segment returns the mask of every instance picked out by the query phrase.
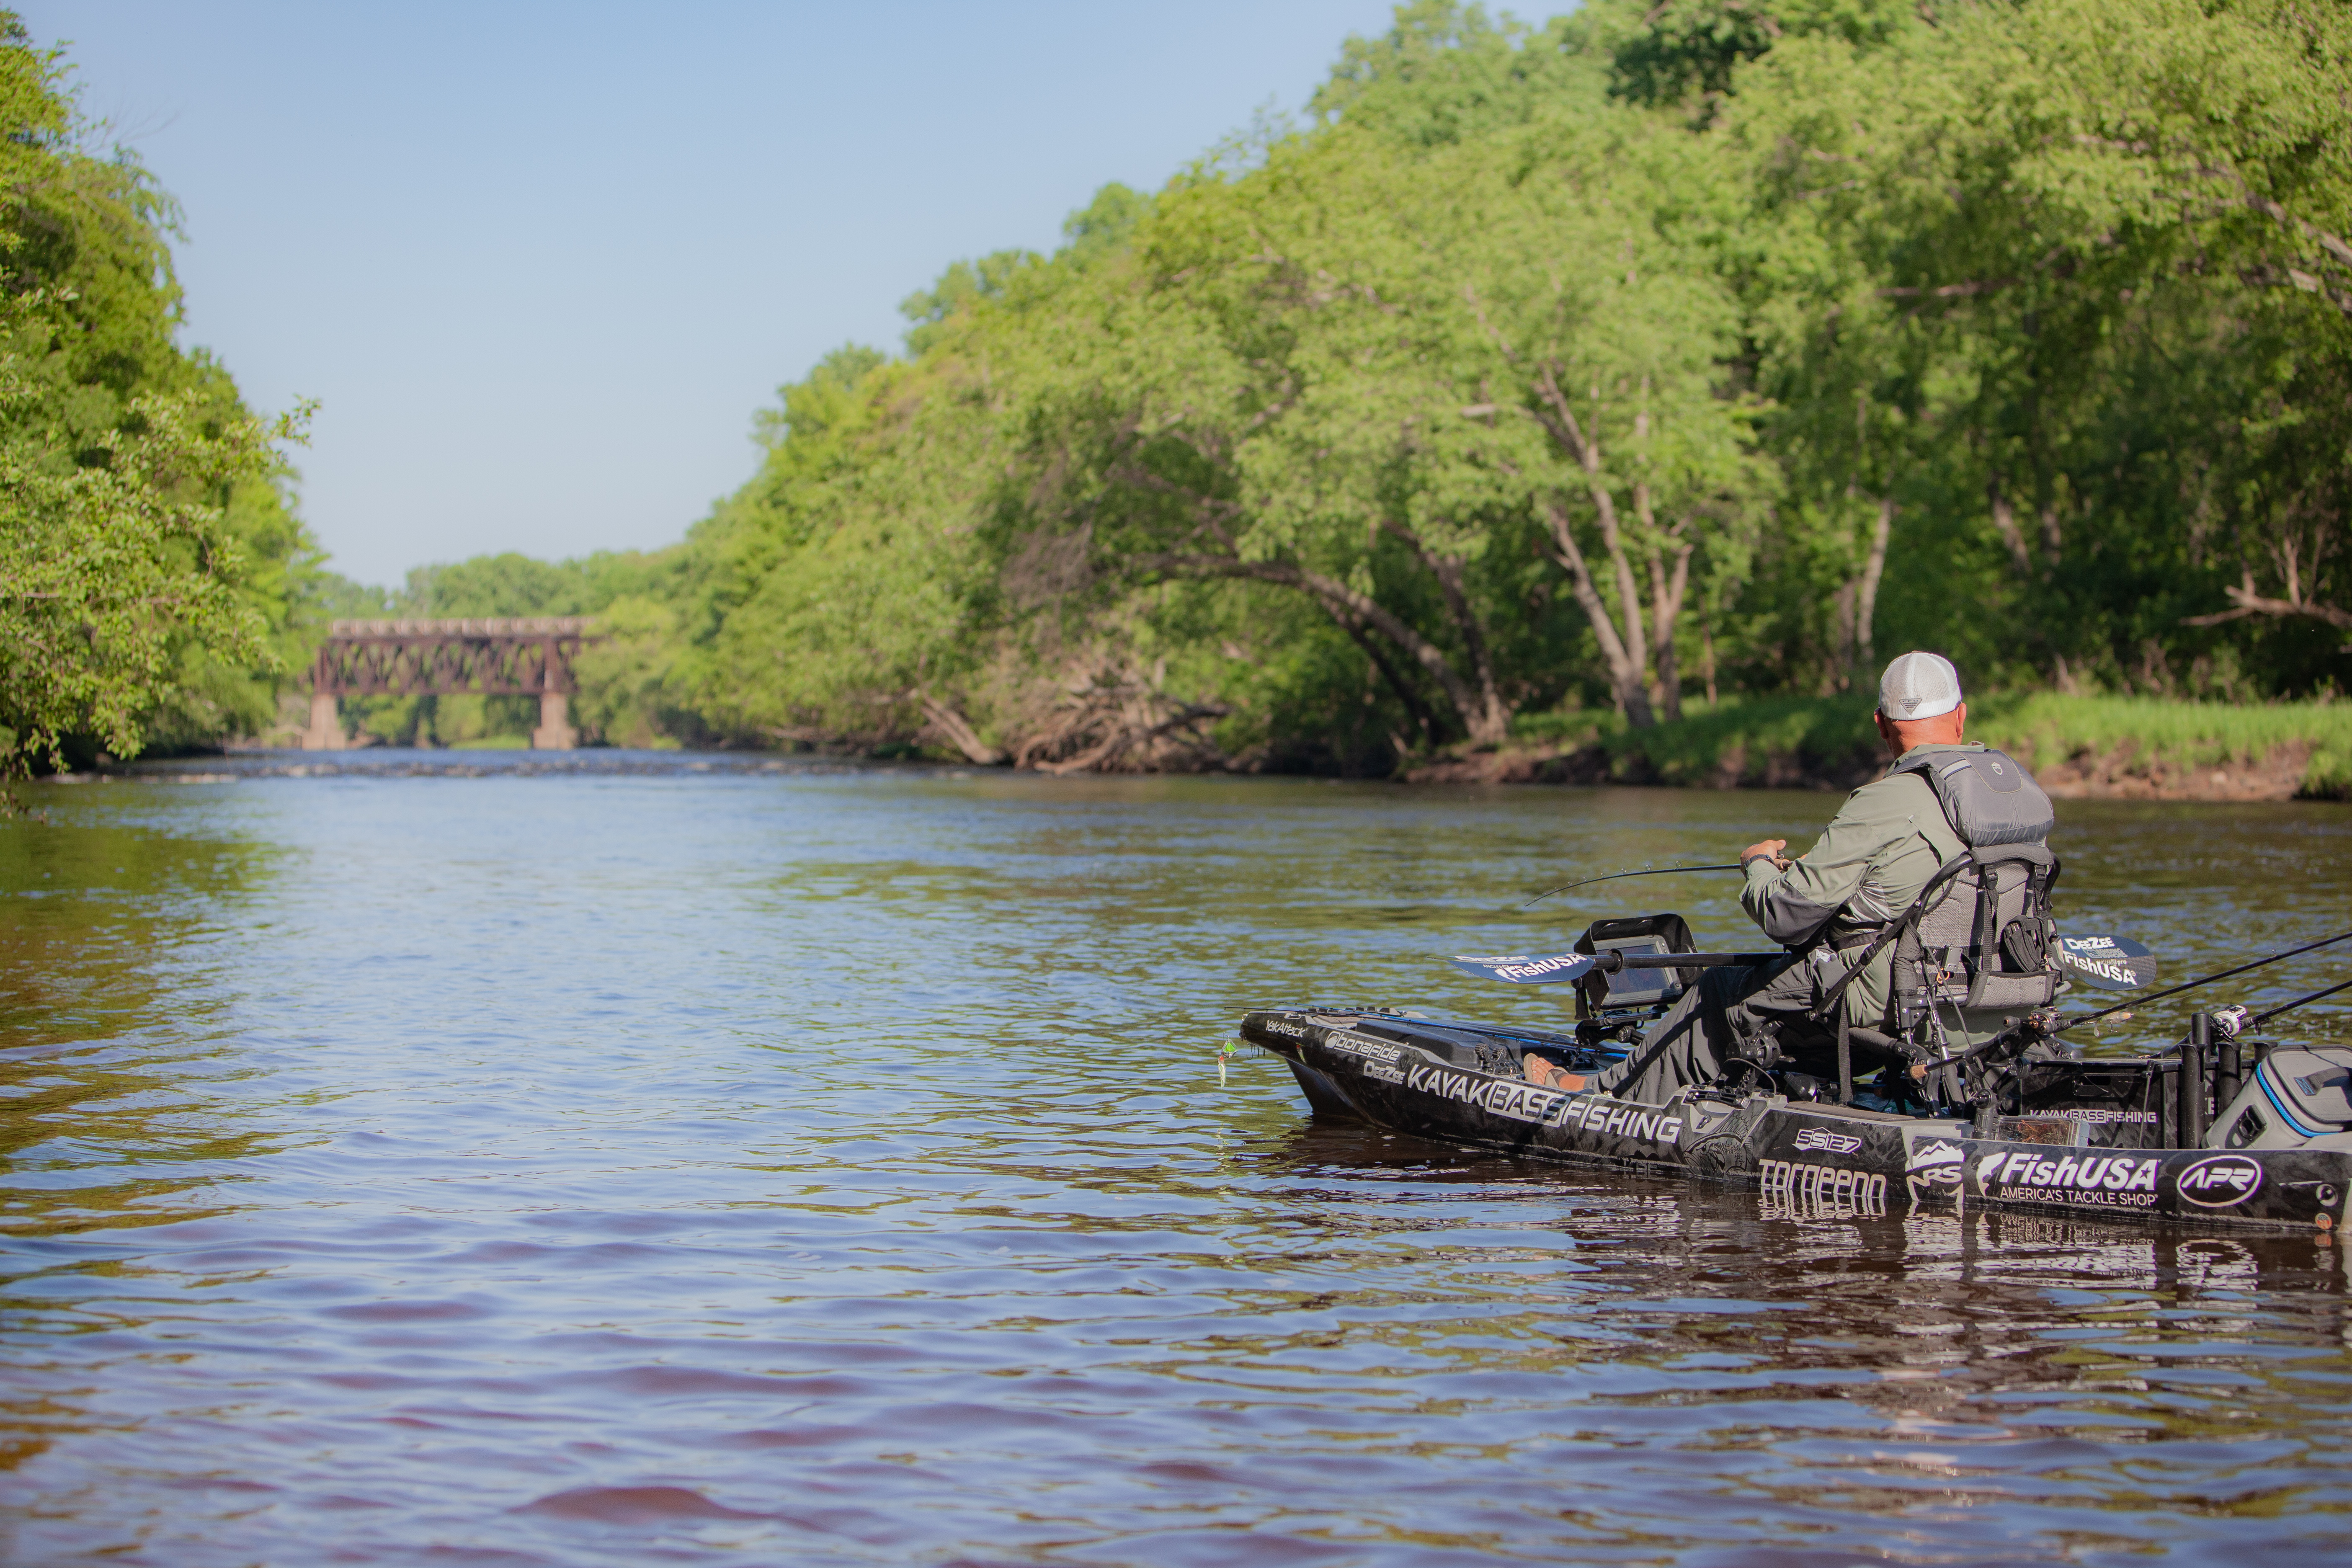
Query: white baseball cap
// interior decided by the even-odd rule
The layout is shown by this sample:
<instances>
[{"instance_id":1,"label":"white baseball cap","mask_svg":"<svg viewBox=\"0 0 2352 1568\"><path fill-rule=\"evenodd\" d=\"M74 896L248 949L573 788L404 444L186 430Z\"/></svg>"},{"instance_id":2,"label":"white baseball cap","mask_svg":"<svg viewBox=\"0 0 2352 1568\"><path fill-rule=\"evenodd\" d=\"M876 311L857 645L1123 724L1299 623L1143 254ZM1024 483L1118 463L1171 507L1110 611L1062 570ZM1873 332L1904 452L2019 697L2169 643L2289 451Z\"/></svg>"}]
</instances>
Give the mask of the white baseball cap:
<instances>
[{"instance_id":1,"label":"white baseball cap","mask_svg":"<svg viewBox=\"0 0 2352 1568\"><path fill-rule=\"evenodd\" d=\"M1926 651L1910 651L1896 658L1886 668L1879 686L1879 712L1900 723L1950 714L1963 700L1958 670L1947 658Z\"/></svg>"}]
</instances>

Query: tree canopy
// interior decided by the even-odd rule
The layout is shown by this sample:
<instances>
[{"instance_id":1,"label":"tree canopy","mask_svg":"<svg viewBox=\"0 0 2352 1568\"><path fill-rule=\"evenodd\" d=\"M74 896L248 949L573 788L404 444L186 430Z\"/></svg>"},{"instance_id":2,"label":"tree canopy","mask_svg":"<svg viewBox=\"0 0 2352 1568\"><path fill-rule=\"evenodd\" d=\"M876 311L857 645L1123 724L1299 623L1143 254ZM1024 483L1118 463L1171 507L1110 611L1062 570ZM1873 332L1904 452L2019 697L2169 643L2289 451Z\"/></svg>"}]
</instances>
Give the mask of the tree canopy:
<instances>
[{"instance_id":1,"label":"tree canopy","mask_svg":"<svg viewBox=\"0 0 2352 1568\"><path fill-rule=\"evenodd\" d=\"M1302 124L1258 124L1149 193L1109 184L1073 215L1051 255L1010 248L952 265L907 299L903 352L849 344L826 356L756 418L757 470L670 549L552 563L501 556L422 570L385 605L425 614L597 613L610 637L583 661L583 722L610 740L839 746L1062 769L1239 766L1381 773L1444 747L1489 745L1594 712L1638 728L1740 694L1836 692L1866 682L1896 646L1932 646L1959 659L1972 684L2264 698L2334 691L2352 674L2346 497L2352 433L2352 13L2300 0L1604 0L1535 26L1445 0L1412 0L1381 37L1347 39ZM53 67L20 46L11 158L50 161L13 178L12 299L43 349L8 373L54 472L95 467L143 494L231 497L203 527L232 531L257 479L167 480L139 442L194 437L139 396L232 397L215 369L172 347L166 205L133 164L72 153ZM256 532L237 552L167 542L195 523L153 512L146 558L201 565L228 596L142 586L140 603L186 606L172 635L252 661L230 623L270 604ZM189 475L262 449L224 424L172 459ZM103 326L59 327L106 299Z\"/></svg>"},{"instance_id":2,"label":"tree canopy","mask_svg":"<svg viewBox=\"0 0 2352 1568\"><path fill-rule=\"evenodd\" d=\"M1073 216L1063 249L959 262L909 300L906 353L844 348L780 395L754 479L612 597L633 626L631 723L697 739L940 750L1045 767L1259 765L1377 771L1447 743L1484 744L1591 705L1640 726L1727 693L1844 689L1898 642L1945 648L1981 684L2264 696L2330 689L2347 676L2346 493L2352 268L2346 16L2288 0L1602 0L1536 26L1444 0L1414 0L1381 37L1348 39L1306 125L1235 139L1148 196L1114 185Z\"/></svg>"},{"instance_id":3,"label":"tree canopy","mask_svg":"<svg viewBox=\"0 0 2352 1568\"><path fill-rule=\"evenodd\" d=\"M205 355L178 346L179 300L167 240L175 214L169 200L128 153L97 156L84 145L96 132L78 118L60 56L35 47L15 15L0 11L0 777L68 763L69 750L102 748L127 757L157 738L180 742L267 727L275 710L278 683L303 640L302 603L317 553L288 506L277 442L298 435L296 421L261 422L245 409L228 375Z\"/></svg>"}]
</instances>

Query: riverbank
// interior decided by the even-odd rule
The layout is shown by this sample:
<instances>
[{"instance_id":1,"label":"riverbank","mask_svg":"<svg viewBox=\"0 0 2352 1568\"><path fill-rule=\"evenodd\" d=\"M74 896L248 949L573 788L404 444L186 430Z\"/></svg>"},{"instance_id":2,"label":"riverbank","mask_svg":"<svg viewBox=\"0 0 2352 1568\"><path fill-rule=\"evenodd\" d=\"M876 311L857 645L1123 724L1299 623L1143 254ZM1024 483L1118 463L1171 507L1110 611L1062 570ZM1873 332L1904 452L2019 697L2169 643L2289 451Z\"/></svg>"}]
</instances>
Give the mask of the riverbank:
<instances>
[{"instance_id":1,"label":"riverbank","mask_svg":"<svg viewBox=\"0 0 2352 1568\"><path fill-rule=\"evenodd\" d=\"M1971 704L1969 735L2011 752L2027 764L2054 796L2221 801L2352 798L2352 703L2330 701L2242 705L2035 693L1983 697ZM1484 750L1456 750L1407 770L1406 779L1421 783L1622 783L1717 788L1768 787L1848 789L1872 776L1885 761L1870 721L1870 694L1729 700L1646 731L1626 730L1613 714L1536 716L1513 742Z\"/></svg>"},{"instance_id":2,"label":"riverbank","mask_svg":"<svg viewBox=\"0 0 2352 1568\"><path fill-rule=\"evenodd\" d=\"M2135 798L2229 803L2295 799L2352 800L2352 702L2326 701L2239 706L2125 697L2034 695L1982 697L1970 704L1969 735L2017 755L2058 798ZM1695 708L1680 721L1633 731L1610 712L1524 716L1512 741L1488 747L1456 746L1409 763L1395 776L1413 784L1616 784L1708 788L1850 789L1875 775L1885 760L1869 719L1874 699L1866 695L1737 700ZM662 770L678 764L680 752L592 747L578 753L531 753L511 739L463 747L473 759L513 752L527 771L636 771L658 757ZM272 764L271 772L447 771L457 763L420 764L446 752L372 748ZM777 759L772 752L733 752L743 766L854 767L890 762L846 747ZM184 760L222 754L208 749L177 754ZM719 764L699 753L694 771Z\"/></svg>"}]
</instances>

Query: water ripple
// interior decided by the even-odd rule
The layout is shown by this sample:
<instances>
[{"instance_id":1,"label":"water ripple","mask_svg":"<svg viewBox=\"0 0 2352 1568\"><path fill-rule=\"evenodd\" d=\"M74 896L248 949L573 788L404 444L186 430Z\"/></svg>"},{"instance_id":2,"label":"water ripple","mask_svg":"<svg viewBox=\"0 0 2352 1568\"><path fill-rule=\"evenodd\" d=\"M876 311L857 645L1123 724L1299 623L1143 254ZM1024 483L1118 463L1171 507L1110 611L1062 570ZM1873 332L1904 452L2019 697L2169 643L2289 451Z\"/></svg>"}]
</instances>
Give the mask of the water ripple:
<instances>
[{"instance_id":1,"label":"water ripple","mask_svg":"<svg viewBox=\"0 0 2352 1568\"><path fill-rule=\"evenodd\" d=\"M1611 902L1512 906L1570 872L1720 852L1821 821L1822 797L1551 790L1454 792L1244 780L1097 781L584 752L580 760L415 757L205 767L202 788L151 781L56 794L48 821L0 826L0 1194L1 1557L28 1563L1173 1563L1447 1564L1507 1561L1722 1564L2336 1562L2351 1539L2352 1319L2341 1250L2306 1239L2139 1233L2006 1215L1797 1222L1734 1194L1515 1164L1307 1117L1276 1063L1213 1054L1247 1005L1335 994L1545 1022L1554 999L1486 994L1433 960L1466 944L1555 941ZM2067 806L2065 908L2148 940L2179 974L2340 922L2352 891L2352 819L2336 807ZM1641 885L1712 938L1740 939L1735 885L1698 876ZM2335 973L2314 954L2244 994L2280 998Z\"/></svg>"}]
</instances>

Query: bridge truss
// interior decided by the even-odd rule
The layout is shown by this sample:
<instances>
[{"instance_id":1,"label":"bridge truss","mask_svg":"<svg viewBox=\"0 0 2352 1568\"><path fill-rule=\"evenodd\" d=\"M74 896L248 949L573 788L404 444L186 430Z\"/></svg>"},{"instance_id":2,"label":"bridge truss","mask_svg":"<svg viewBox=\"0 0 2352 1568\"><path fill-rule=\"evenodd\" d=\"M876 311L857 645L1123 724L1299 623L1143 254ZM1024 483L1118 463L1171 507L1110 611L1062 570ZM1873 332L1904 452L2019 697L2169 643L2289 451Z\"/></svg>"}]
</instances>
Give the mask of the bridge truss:
<instances>
[{"instance_id":1,"label":"bridge truss","mask_svg":"<svg viewBox=\"0 0 2352 1568\"><path fill-rule=\"evenodd\" d=\"M576 690L572 663L589 625L584 616L467 619L334 621L314 665L312 690L338 695L432 694L536 695Z\"/></svg>"},{"instance_id":2,"label":"bridge truss","mask_svg":"<svg viewBox=\"0 0 2352 1568\"><path fill-rule=\"evenodd\" d=\"M586 617L512 617L507 618L335 620L313 664L310 726L304 737L305 749L340 749L346 744L336 703L339 697L363 695L535 695L541 699L541 724L531 738L535 749L569 749L577 744L576 731L568 724L568 696L577 689L572 664L590 627Z\"/></svg>"}]
</instances>

